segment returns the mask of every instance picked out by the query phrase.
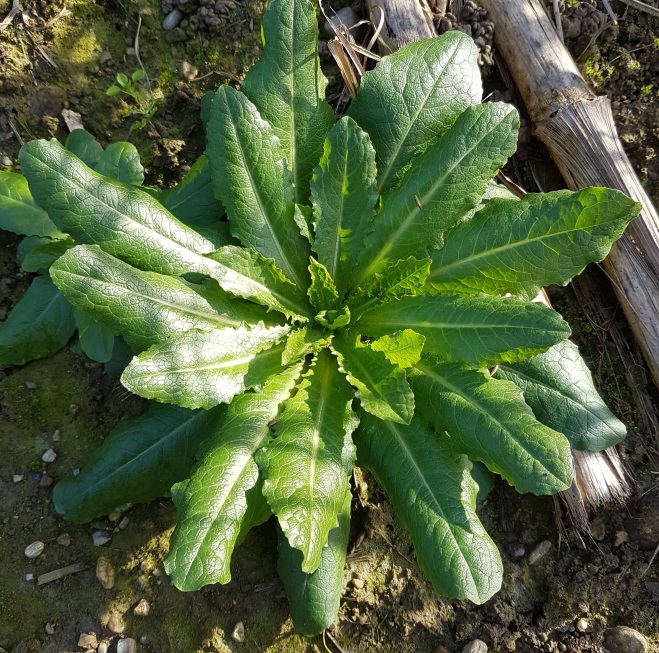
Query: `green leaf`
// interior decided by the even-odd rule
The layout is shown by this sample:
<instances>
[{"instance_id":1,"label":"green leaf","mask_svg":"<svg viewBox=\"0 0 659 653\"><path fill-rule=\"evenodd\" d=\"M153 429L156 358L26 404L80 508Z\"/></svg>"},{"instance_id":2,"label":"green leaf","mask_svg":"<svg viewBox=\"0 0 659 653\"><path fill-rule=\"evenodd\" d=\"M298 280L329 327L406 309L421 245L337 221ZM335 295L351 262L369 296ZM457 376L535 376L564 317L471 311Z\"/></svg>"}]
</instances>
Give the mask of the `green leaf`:
<instances>
[{"instance_id":1,"label":"green leaf","mask_svg":"<svg viewBox=\"0 0 659 653\"><path fill-rule=\"evenodd\" d=\"M209 426L208 436L199 452L199 460L189 479L173 487L172 494L177 510L177 524L170 541L170 549L165 561L165 568L175 586L184 591L198 590L205 585L217 582L225 584L231 580L230 565L231 556L241 529L241 525L248 512L248 492L256 487L259 471L253 457L270 437L270 423L277 415L280 403L288 397L303 366L299 364L266 381L261 392L249 393L236 397L226 410L225 416Z\"/></svg>"},{"instance_id":2,"label":"green leaf","mask_svg":"<svg viewBox=\"0 0 659 653\"><path fill-rule=\"evenodd\" d=\"M265 312L253 304L234 300L227 296L212 282L202 285L189 283L172 277L137 270L104 252L96 246L77 246L62 257L51 267L52 279L75 307L89 314L123 336L134 351L141 351L180 332L195 329L209 331L229 326L239 327L243 322L256 324L265 318Z\"/></svg>"},{"instance_id":3,"label":"green leaf","mask_svg":"<svg viewBox=\"0 0 659 653\"><path fill-rule=\"evenodd\" d=\"M133 72L131 76L131 80L134 82L138 82L139 81L145 77L145 71L141 69L138 69Z\"/></svg>"},{"instance_id":4,"label":"green leaf","mask_svg":"<svg viewBox=\"0 0 659 653\"><path fill-rule=\"evenodd\" d=\"M365 279L400 259L413 255L421 257L442 245L444 231L464 218L465 214L478 205L489 181L516 150L519 118L513 106L497 103L486 103L469 109L461 114L444 136L432 144L414 160L398 186L385 194L382 199L382 207L376 218L374 230L361 252L358 268L353 279L355 287L361 285Z\"/></svg>"},{"instance_id":5,"label":"green leaf","mask_svg":"<svg viewBox=\"0 0 659 653\"><path fill-rule=\"evenodd\" d=\"M349 480L355 455L351 435L358 421L351 409L353 391L338 370L336 363L328 350L324 349L317 355L314 363L297 388L295 395L284 403L283 410L275 427L276 438L257 453L256 459L264 478L263 492L279 522L290 545L303 553L302 572L312 573L320 566L323 548L327 545L329 531L337 526L338 515L344 505L346 494L350 493Z\"/></svg>"},{"instance_id":6,"label":"green leaf","mask_svg":"<svg viewBox=\"0 0 659 653\"><path fill-rule=\"evenodd\" d=\"M278 527L278 569L289 603L294 629L305 636L317 635L333 624L338 612L342 595L343 574L350 531L351 494L347 492L344 504L338 515L338 526L329 532L327 547L322 548L320 566L311 574L304 573L301 568L303 556L300 551L290 546L282 530Z\"/></svg>"},{"instance_id":7,"label":"green leaf","mask_svg":"<svg viewBox=\"0 0 659 653\"><path fill-rule=\"evenodd\" d=\"M390 336L386 335L372 342L370 346L375 351L383 352L388 360L402 369L415 365L420 359L425 341L424 337L409 329L406 329Z\"/></svg>"},{"instance_id":8,"label":"green leaf","mask_svg":"<svg viewBox=\"0 0 659 653\"><path fill-rule=\"evenodd\" d=\"M497 297L479 296L462 297L441 295L435 296L423 295L418 297L406 298L370 310L363 315L355 327L363 334L374 337L383 336L408 327L426 338L425 351L436 354L448 363L464 361L476 366L521 360L543 351L567 338L570 334L569 326L562 319L559 314L544 306L511 298L503 299Z\"/></svg>"},{"instance_id":9,"label":"green leaf","mask_svg":"<svg viewBox=\"0 0 659 653\"><path fill-rule=\"evenodd\" d=\"M122 73L118 73L116 77L116 81L120 86L125 87L129 82L128 77L124 74Z\"/></svg>"},{"instance_id":10,"label":"green leaf","mask_svg":"<svg viewBox=\"0 0 659 653\"><path fill-rule=\"evenodd\" d=\"M243 94L230 87L224 86L219 88L212 102L206 154L209 160L216 195L220 196L218 188L226 191L221 195L231 226L231 232L244 246L255 250L267 258L272 258L285 275L299 287L306 287L308 246L294 222L294 206L290 172L286 169L283 150L271 127L260 116L256 108Z\"/></svg>"},{"instance_id":11,"label":"green leaf","mask_svg":"<svg viewBox=\"0 0 659 653\"><path fill-rule=\"evenodd\" d=\"M364 415L360 427L355 434L360 466L370 469L391 500L397 519L410 533L415 550L418 564L439 594L453 598L467 599L481 605L500 589L503 570L499 552L475 514L477 487L470 474L471 464L466 456L456 453L448 444L444 435L432 434L417 417L407 426L381 421L369 415Z\"/></svg>"},{"instance_id":12,"label":"green leaf","mask_svg":"<svg viewBox=\"0 0 659 653\"><path fill-rule=\"evenodd\" d=\"M292 173L296 204L307 204L309 196L309 181L323 151L323 141L334 120L333 111L325 100L326 80L321 70L318 55L318 25L314 5L308 0L272 0L263 18L262 31L265 46L262 58L247 73L241 87L263 118L269 122L280 141L287 161Z\"/></svg>"},{"instance_id":13,"label":"green leaf","mask_svg":"<svg viewBox=\"0 0 659 653\"><path fill-rule=\"evenodd\" d=\"M166 406L152 403L144 414L136 418L122 420L103 441L100 447L92 453L77 476L70 476L56 485L53 494L53 503L57 512L70 522L83 523L105 514L126 503L149 502L159 497L169 494L171 486L189 475L195 460L197 449L208 433L208 429L219 419L225 406L209 411L192 411L174 406Z\"/></svg>"},{"instance_id":14,"label":"green leaf","mask_svg":"<svg viewBox=\"0 0 659 653\"><path fill-rule=\"evenodd\" d=\"M104 363L108 362L112 357L112 353L114 342L114 334L112 330L95 320L87 313L83 311L75 310L74 315L81 347L84 352L88 357L97 362Z\"/></svg>"},{"instance_id":15,"label":"green leaf","mask_svg":"<svg viewBox=\"0 0 659 653\"><path fill-rule=\"evenodd\" d=\"M326 267L317 261L312 257L310 260L309 270L311 278L311 285L307 292L312 305L319 311L330 311L338 308L339 298L335 284Z\"/></svg>"},{"instance_id":16,"label":"green leaf","mask_svg":"<svg viewBox=\"0 0 659 653\"><path fill-rule=\"evenodd\" d=\"M28 236L22 240L17 249L17 259L23 270L27 272L35 272L48 269L50 265L68 250L76 244L71 238L65 236L62 238L56 238L32 236Z\"/></svg>"},{"instance_id":17,"label":"green leaf","mask_svg":"<svg viewBox=\"0 0 659 653\"><path fill-rule=\"evenodd\" d=\"M124 142L116 142L108 146L95 167L95 171L100 174L123 183L139 186L144 182L144 169L141 164L139 154L135 146L130 143Z\"/></svg>"},{"instance_id":18,"label":"green leaf","mask_svg":"<svg viewBox=\"0 0 659 653\"><path fill-rule=\"evenodd\" d=\"M348 114L368 133L375 148L378 177L377 193L385 191L397 182L405 167L435 139L443 134L465 109L480 102L482 93L481 78L477 63L478 52L470 37L454 31L440 37L412 43L381 60L373 70L364 74L356 99L352 101Z\"/></svg>"},{"instance_id":19,"label":"green leaf","mask_svg":"<svg viewBox=\"0 0 659 653\"><path fill-rule=\"evenodd\" d=\"M75 331L73 309L53 283L47 277L36 277L22 298L11 311L4 322L0 326L0 365L22 365L28 362L53 355L67 343Z\"/></svg>"},{"instance_id":20,"label":"green leaf","mask_svg":"<svg viewBox=\"0 0 659 653\"><path fill-rule=\"evenodd\" d=\"M304 357L313 352L319 352L321 348L328 345L327 332L305 327L301 327L291 332L286 341L286 345L282 357L282 365L285 366Z\"/></svg>"},{"instance_id":21,"label":"green leaf","mask_svg":"<svg viewBox=\"0 0 659 653\"><path fill-rule=\"evenodd\" d=\"M366 236L372 229L373 207L377 198L375 191L375 153L367 134L360 129L352 119L344 117L331 129L325 142L324 152L319 165L315 170L311 186L314 214L315 238L313 248L317 254L319 262L325 266L335 283L340 299L345 295L349 280Z\"/></svg>"},{"instance_id":22,"label":"green leaf","mask_svg":"<svg viewBox=\"0 0 659 653\"><path fill-rule=\"evenodd\" d=\"M356 335L339 331L332 342L332 347L338 358L342 369L347 376L349 382L355 387L363 409L383 419L391 420L395 422L409 424L414 412L414 397L407 381L405 372L389 360L385 354L372 348L367 344L362 344Z\"/></svg>"},{"instance_id":23,"label":"green leaf","mask_svg":"<svg viewBox=\"0 0 659 653\"><path fill-rule=\"evenodd\" d=\"M282 273L271 260L252 250L234 246L226 246L211 254L207 258L221 265L209 268L209 274L216 279L224 290L237 296L245 298L281 312L290 317L311 317L312 313L305 295L290 281Z\"/></svg>"},{"instance_id":24,"label":"green leaf","mask_svg":"<svg viewBox=\"0 0 659 653\"><path fill-rule=\"evenodd\" d=\"M103 148L94 137L92 134L83 129L74 129L68 136L65 143L65 147L90 168L94 169L100 160L104 152ZM112 86L106 91L107 95L114 95L122 91L118 87ZM112 93L109 91L114 88L117 90Z\"/></svg>"},{"instance_id":25,"label":"green leaf","mask_svg":"<svg viewBox=\"0 0 659 653\"><path fill-rule=\"evenodd\" d=\"M426 419L438 429L448 431L451 446L475 460L481 461L493 472L499 474L520 492L531 492L535 494L551 494L567 489L572 482L572 459L569 443L564 435L546 427L536 420L531 410L524 401L521 391L513 383L492 379L488 373L453 364L445 365L422 361L415 366L416 373L409 375L420 410Z\"/></svg>"},{"instance_id":26,"label":"green leaf","mask_svg":"<svg viewBox=\"0 0 659 653\"><path fill-rule=\"evenodd\" d=\"M448 234L445 247L434 254L428 285L441 292L504 294L509 292L531 298L537 295L541 287L552 284L564 285L583 270L588 263L601 261L608 253L613 242L619 238L629 222L638 215L641 206L618 191L598 188L588 188L577 192L561 191L545 194L529 194L521 201L497 199L491 201L469 221L459 225Z\"/></svg>"},{"instance_id":27,"label":"green leaf","mask_svg":"<svg viewBox=\"0 0 659 653\"><path fill-rule=\"evenodd\" d=\"M537 356L511 365L500 365L495 378L502 378L513 382L522 390L526 403L530 406L538 420L550 428L565 434L573 449L599 451L615 445L625 438L627 431L625 426L608 408L596 390L592 376L576 345L566 340Z\"/></svg>"},{"instance_id":28,"label":"green leaf","mask_svg":"<svg viewBox=\"0 0 659 653\"><path fill-rule=\"evenodd\" d=\"M113 85L106 89L106 95L112 97L117 95L122 92L120 87L116 86L117 85Z\"/></svg>"},{"instance_id":29,"label":"green leaf","mask_svg":"<svg viewBox=\"0 0 659 653\"><path fill-rule=\"evenodd\" d=\"M76 242L83 244L98 244L107 252L140 268L162 273L177 275L193 272L205 272L205 263L199 253L209 253L215 249L213 244L177 220L149 194L135 187L105 178L91 170L55 141L34 140L24 145L20 153L21 165L37 203L48 211L49 216L62 231L69 233Z\"/></svg>"},{"instance_id":30,"label":"green leaf","mask_svg":"<svg viewBox=\"0 0 659 653\"><path fill-rule=\"evenodd\" d=\"M56 226L50 219L47 213L35 203L29 190L27 180L19 173L0 171L0 229L8 231L21 235L47 237L57 237L61 235Z\"/></svg>"},{"instance_id":31,"label":"green leaf","mask_svg":"<svg viewBox=\"0 0 659 653\"><path fill-rule=\"evenodd\" d=\"M295 203L294 221L298 227L302 236L313 246L314 242L312 218L312 207L296 204Z\"/></svg>"},{"instance_id":32,"label":"green leaf","mask_svg":"<svg viewBox=\"0 0 659 653\"><path fill-rule=\"evenodd\" d=\"M252 362L257 374L260 368L260 354L281 340L289 332L287 327L266 328L260 324L249 329L242 326L236 329L229 328L208 332L194 330L176 334L167 340L153 346L130 363L121 377L122 384L131 391L144 397L189 408L210 408L221 403L230 403L234 396L240 394L252 385L256 385L267 377L268 367L263 365L263 378L248 383L246 379ZM281 359L282 347L276 351L278 365Z\"/></svg>"}]
</instances>

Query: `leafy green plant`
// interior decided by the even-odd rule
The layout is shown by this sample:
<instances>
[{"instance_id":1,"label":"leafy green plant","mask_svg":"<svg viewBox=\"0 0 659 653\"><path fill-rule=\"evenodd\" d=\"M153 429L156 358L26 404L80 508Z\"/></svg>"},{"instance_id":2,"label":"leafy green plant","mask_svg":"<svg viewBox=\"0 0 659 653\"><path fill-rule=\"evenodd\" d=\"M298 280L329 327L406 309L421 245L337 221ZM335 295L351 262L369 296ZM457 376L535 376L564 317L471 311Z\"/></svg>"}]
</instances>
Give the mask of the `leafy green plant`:
<instances>
[{"instance_id":1,"label":"leafy green plant","mask_svg":"<svg viewBox=\"0 0 659 653\"><path fill-rule=\"evenodd\" d=\"M522 492L548 495L570 487L572 471L570 448L599 450L624 439L625 429L603 403L560 315L531 300L544 284L565 284L589 262L601 260L640 207L617 191L598 188L509 199L489 182L516 147L518 118L512 106L479 103L482 92L474 43L460 32L409 45L368 71L346 117L334 122L318 61L316 16L309 0L273 0L264 18L265 51L238 91L225 85L204 100L201 114L207 130L208 150L178 186L167 192L141 188L121 166L100 166L103 156L40 140L26 144L19 155L24 177L13 177L23 208L15 223L41 222L65 235L69 245L39 280L59 302L125 339L135 355L121 376L124 387L152 401L144 416L121 422L77 476L60 481L53 492L54 507L67 519L82 523L126 503L145 502L172 492L178 518L164 566L183 591L230 580L231 553L251 528L276 515L279 535L279 567L297 630L312 635L332 624L338 610L350 519L350 477L355 463L369 469L385 489L402 524L409 530L419 564L438 593L483 603L501 587L501 557L476 515L477 482L488 485L486 467ZM19 304L0 331L4 361L24 345L11 322Z\"/></svg>"},{"instance_id":2,"label":"leafy green plant","mask_svg":"<svg viewBox=\"0 0 659 653\"><path fill-rule=\"evenodd\" d=\"M141 82L145 79L146 75L145 70L139 69L133 72L130 77L122 73L118 73L114 82L106 91L106 95L111 96L124 95L132 100L131 114L137 117L131 128L139 130L143 128L148 124L155 114L157 110L157 103L162 97L162 93L154 91L149 87L142 86Z\"/></svg>"}]
</instances>

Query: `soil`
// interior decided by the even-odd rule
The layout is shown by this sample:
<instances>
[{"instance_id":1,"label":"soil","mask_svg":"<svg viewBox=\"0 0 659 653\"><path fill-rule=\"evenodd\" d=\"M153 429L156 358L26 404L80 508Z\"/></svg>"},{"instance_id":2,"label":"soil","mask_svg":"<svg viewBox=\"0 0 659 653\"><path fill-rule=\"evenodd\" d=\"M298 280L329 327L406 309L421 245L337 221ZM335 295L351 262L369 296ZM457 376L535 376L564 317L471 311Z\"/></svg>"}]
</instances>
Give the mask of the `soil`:
<instances>
[{"instance_id":1,"label":"soil","mask_svg":"<svg viewBox=\"0 0 659 653\"><path fill-rule=\"evenodd\" d=\"M77 651L80 634L89 633L88 648L105 640L113 652L121 638L133 638L142 652L249 651L374 651L456 652L478 637L493 651L602 652L605 629L623 625L640 631L659 652L659 563L652 558L659 539L659 502L656 393L648 386L641 362L634 362L634 380L620 373L624 366L611 337L612 325L597 324L570 289L553 292L552 299L571 324L603 395L629 428L630 435L620 449L636 481L634 495L625 505L610 507L593 516L593 539L557 526L552 499L518 495L499 482L478 512L502 553L505 572L502 591L483 606L437 597L416 566L410 539L394 522L391 508L375 482L366 475L356 499L343 602L338 619L325 638L308 640L293 633L283 589L276 575L276 537L272 522L252 531L234 556L232 583L186 594L172 587L161 566L176 516L167 498L80 526L62 521L51 507L51 483L77 469L122 416L137 414L144 405L95 364L67 348L51 359L0 371L0 649L16 653ZM217 2L216 19L206 20L211 3L166 0L164 9L182 8L184 21L171 31L162 30L163 9L157 0L89 2L85 0L43 1L27 5L0 34L0 161L15 161L22 140L53 136L65 139L64 107L79 112L86 127L103 143L127 138L138 146L150 184L175 184L204 149L203 132L197 119L202 93L224 81L236 82L259 54L262 1ZM620 23L600 31L607 19L603 5L590 0L561 2L568 43L596 91L610 95L626 149L655 202L659 199L659 120L659 20L613 1ZM0 319L18 301L30 280L14 263L18 238L0 232ZM109 98L105 92L119 72L129 74L144 65L157 111L142 129L134 124L145 116L132 98ZM455 9L448 26L478 32L477 15L467 7L468 21ZM489 35L481 51L488 85L505 91L490 62ZM114 570L114 586L104 589L95 570L102 555ZM40 575L78 563L78 572L39 586ZM23 549L35 540L46 544L37 559L27 559ZM101 547L93 546L92 532L106 529L112 538ZM523 156L517 160L521 183L532 185ZM626 327L615 314L614 325L636 352ZM54 463L43 463L42 454L51 447L58 454ZM11 1L0 0L0 19L10 12ZM330 66L328 70L337 91L338 72ZM526 133L526 153L537 146Z\"/></svg>"}]
</instances>

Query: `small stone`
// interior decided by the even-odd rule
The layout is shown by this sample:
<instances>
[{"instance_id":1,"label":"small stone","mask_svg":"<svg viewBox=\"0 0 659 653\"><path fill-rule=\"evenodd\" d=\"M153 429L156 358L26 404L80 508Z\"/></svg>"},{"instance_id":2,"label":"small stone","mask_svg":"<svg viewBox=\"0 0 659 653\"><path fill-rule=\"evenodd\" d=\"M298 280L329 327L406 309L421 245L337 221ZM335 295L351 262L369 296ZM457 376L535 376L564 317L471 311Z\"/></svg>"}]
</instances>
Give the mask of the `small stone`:
<instances>
[{"instance_id":1,"label":"small stone","mask_svg":"<svg viewBox=\"0 0 659 653\"><path fill-rule=\"evenodd\" d=\"M137 643L135 639L129 638L125 638L120 640L117 644L117 653L137 653Z\"/></svg>"},{"instance_id":2,"label":"small stone","mask_svg":"<svg viewBox=\"0 0 659 653\"><path fill-rule=\"evenodd\" d=\"M551 548L552 544L549 540L544 540L536 546L533 550L529 555L528 560L529 565L534 565L543 557L548 553Z\"/></svg>"},{"instance_id":3,"label":"small stone","mask_svg":"<svg viewBox=\"0 0 659 653\"><path fill-rule=\"evenodd\" d=\"M244 642L245 638L245 627L243 622L238 622L235 626L233 630L231 635L234 641L240 643Z\"/></svg>"},{"instance_id":4,"label":"small stone","mask_svg":"<svg viewBox=\"0 0 659 653\"><path fill-rule=\"evenodd\" d=\"M38 484L39 487L43 488L47 488L51 487L54 482L53 478L46 474L44 474Z\"/></svg>"},{"instance_id":5,"label":"small stone","mask_svg":"<svg viewBox=\"0 0 659 653\"><path fill-rule=\"evenodd\" d=\"M95 546L101 546L107 543L111 540L111 536L107 531L103 530L94 531L92 535L92 541Z\"/></svg>"},{"instance_id":6,"label":"small stone","mask_svg":"<svg viewBox=\"0 0 659 653\"><path fill-rule=\"evenodd\" d=\"M150 611L150 606L149 602L145 599L141 599L138 603L133 610L133 613L137 616L145 617L149 615Z\"/></svg>"},{"instance_id":7,"label":"small stone","mask_svg":"<svg viewBox=\"0 0 659 653\"><path fill-rule=\"evenodd\" d=\"M104 50L99 53L98 58L100 65L102 66L106 64L112 60L112 56L110 52L106 50Z\"/></svg>"},{"instance_id":8,"label":"small stone","mask_svg":"<svg viewBox=\"0 0 659 653\"><path fill-rule=\"evenodd\" d=\"M180 69L180 74L181 78L187 81L193 81L197 76L199 71L198 68L186 61L182 61Z\"/></svg>"},{"instance_id":9,"label":"small stone","mask_svg":"<svg viewBox=\"0 0 659 653\"><path fill-rule=\"evenodd\" d=\"M28 389L36 389L37 385L37 384L31 381L26 381L25 383L25 387Z\"/></svg>"},{"instance_id":10,"label":"small stone","mask_svg":"<svg viewBox=\"0 0 659 653\"><path fill-rule=\"evenodd\" d=\"M40 556L43 552L45 548L45 544L41 541L35 541L27 546L24 552L26 557L30 559L34 559Z\"/></svg>"},{"instance_id":11,"label":"small stone","mask_svg":"<svg viewBox=\"0 0 659 653\"><path fill-rule=\"evenodd\" d=\"M525 548L522 544L517 544L512 547L511 554L513 557L518 559L523 557L526 553Z\"/></svg>"},{"instance_id":12,"label":"small stone","mask_svg":"<svg viewBox=\"0 0 659 653\"><path fill-rule=\"evenodd\" d=\"M97 653L108 653L109 647L109 641L107 640L102 640L99 644L97 648Z\"/></svg>"},{"instance_id":13,"label":"small stone","mask_svg":"<svg viewBox=\"0 0 659 653\"><path fill-rule=\"evenodd\" d=\"M363 589L364 585L364 580L359 578L353 578L350 582L352 586L356 589Z\"/></svg>"},{"instance_id":14,"label":"small stone","mask_svg":"<svg viewBox=\"0 0 659 653\"><path fill-rule=\"evenodd\" d=\"M122 618L120 614L112 614L109 619L107 627L110 631L117 634L121 634L125 629L125 625ZM117 645L117 651L119 651L119 647Z\"/></svg>"},{"instance_id":15,"label":"small stone","mask_svg":"<svg viewBox=\"0 0 659 653\"><path fill-rule=\"evenodd\" d=\"M542 633L539 635L539 639L541 643L545 643L547 642L549 638L547 634L546 633Z\"/></svg>"},{"instance_id":16,"label":"small stone","mask_svg":"<svg viewBox=\"0 0 659 653\"><path fill-rule=\"evenodd\" d=\"M629 538L627 531L617 531L614 537L613 544L614 548L616 548L627 542Z\"/></svg>"},{"instance_id":17,"label":"small stone","mask_svg":"<svg viewBox=\"0 0 659 653\"><path fill-rule=\"evenodd\" d=\"M137 52L135 48L134 47L130 47L126 49L126 55L129 56L136 56Z\"/></svg>"},{"instance_id":18,"label":"small stone","mask_svg":"<svg viewBox=\"0 0 659 653\"><path fill-rule=\"evenodd\" d=\"M140 643L143 645L145 645L149 643L149 637L146 635L141 635L139 639Z\"/></svg>"},{"instance_id":19,"label":"small stone","mask_svg":"<svg viewBox=\"0 0 659 653\"><path fill-rule=\"evenodd\" d=\"M591 563L590 563L586 565L586 570L589 575L593 576L597 574L599 570L598 566Z\"/></svg>"},{"instance_id":20,"label":"small stone","mask_svg":"<svg viewBox=\"0 0 659 653\"><path fill-rule=\"evenodd\" d=\"M604 523L601 519L595 519L590 525L590 532L594 540L598 541L602 541L606 535L606 531Z\"/></svg>"},{"instance_id":21,"label":"small stone","mask_svg":"<svg viewBox=\"0 0 659 653\"><path fill-rule=\"evenodd\" d=\"M53 624L51 623L46 623L45 628L45 630L46 634L50 635L54 635L55 633L55 628Z\"/></svg>"},{"instance_id":22,"label":"small stone","mask_svg":"<svg viewBox=\"0 0 659 653\"><path fill-rule=\"evenodd\" d=\"M583 618L579 618L576 622L576 628L579 632L584 633L590 632L591 629L590 624L587 619Z\"/></svg>"},{"instance_id":23,"label":"small stone","mask_svg":"<svg viewBox=\"0 0 659 653\"><path fill-rule=\"evenodd\" d=\"M28 582L32 582L34 579L34 574L30 573L27 573L25 576L25 580Z\"/></svg>"},{"instance_id":24,"label":"small stone","mask_svg":"<svg viewBox=\"0 0 659 653\"><path fill-rule=\"evenodd\" d=\"M55 430L52 436L53 443L54 442L59 442L61 438L61 434L59 429L58 429L56 430Z\"/></svg>"},{"instance_id":25,"label":"small stone","mask_svg":"<svg viewBox=\"0 0 659 653\"><path fill-rule=\"evenodd\" d=\"M475 639L470 642L462 649L462 653L487 653L488 647L486 643L479 639Z\"/></svg>"},{"instance_id":26,"label":"small stone","mask_svg":"<svg viewBox=\"0 0 659 653\"><path fill-rule=\"evenodd\" d=\"M81 114L72 110L68 108L64 108L61 112L61 116L65 123L68 130L73 131L76 129L84 129L84 127ZM57 430L53 436L54 441L55 439L55 435L57 435L57 439L59 439L59 430Z\"/></svg>"},{"instance_id":27,"label":"small stone","mask_svg":"<svg viewBox=\"0 0 659 653\"><path fill-rule=\"evenodd\" d=\"M122 513L119 511L113 511L108 514L108 520L113 523L114 523L120 520L121 518Z\"/></svg>"},{"instance_id":28,"label":"small stone","mask_svg":"<svg viewBox=\"0 0 659 653\"><path fill-rule=\"evenodd\" d=\"M171 30L178 26L181 21L183 17L183 13L177 8L176 8L167 15L164 19L162 23L162 28L167 31Z\"/></svg>"},{"instance_id":29,"label":"small stone","mask_svg":"<svg viewBox=\"0 0 659 653\"><path fill-rule=\"evenodd\" d=\"M92 649L96 649L98 645L97 637L95 633L81 633L77 644L79 648L82 648L87 650Z\"/></svg>"},{"instance_id":30,"label":"small stone","mask_svg":"<svg viewBox=\"0 0 659 653\"><path fill-rule=\"evenodd\" d=\"M96 576L105 591L113 588L115 581L115 571L109 559L103 556L98 558L96 568Z\"/></svg>"},{"instance_id":31,"label":"small stone","mask_svg":"<svg viewBox=\"0 0 659 653\"><path fill-rule=\"evenodd\" d=\"M606 631L604 637L604 646L612 653L647 653L649 646L648 642L645 636L633 629L625 626L618 626Z\"/></svg>"},{"instance_id":32,"label":"small stone","mask_svg":"<svg viewBox=\"0 0 659 653\"><path fill-rule=\"evenodd\" d=\"M565 653L567 650L567 645L561 642L561 643L558 644L559 651L561 651L561 653Z\"/></svg>"},{"instance_id":33,"label":"small stone","mask_svg":"<svg viewBox=\"0 0 659 653\"><path fill-rule=\"evenodd\" d=\"M56 540L59 545L66 547L70 546L71 542L71 537L69 533L64 533L60 535L59 535Z\"/></svg>"},{"instance_id":34,"label":"small stone","mask_svg":"<svg viewBox=\"0 0 659 653\"><path fill-rule=\"evenodd\" d=\"M51 463L55 461L57 457L57 455L55 451L51 448L51 449L46 450L42 456L42 461L45 463Z\"/></svg>"},{"instance_id":35,"label":"small stone","mask_svg":"<svg viewBox=\"0 0 659 653\"><path fill-rule=\"evenodd\" d=\"M10 167L14 164L11 158L5 155L2 158L1 164L6 167Z\"/></svg>"},{"instance_id":36,"label":"small stone","mask_svg":"<svg viewBox=\"0 0 659 653\"><path fill-rule=\"evenodd\" d=\"M124 529L128 526L129 522L129 517L127 516L125 516L120 522L118 525L118 528L123 530Z\"/></svg>"},{"instance_id":37,"label":"small stone","mask_svg":"<svg viewBox=\"0 0 659 653\"><path fill-rule=\"evenodd\" d=\"M24 475L20 474L14 474L12 478L13 482L16 483L20 482L24 479Z\"/></svg>"}]
</instances>

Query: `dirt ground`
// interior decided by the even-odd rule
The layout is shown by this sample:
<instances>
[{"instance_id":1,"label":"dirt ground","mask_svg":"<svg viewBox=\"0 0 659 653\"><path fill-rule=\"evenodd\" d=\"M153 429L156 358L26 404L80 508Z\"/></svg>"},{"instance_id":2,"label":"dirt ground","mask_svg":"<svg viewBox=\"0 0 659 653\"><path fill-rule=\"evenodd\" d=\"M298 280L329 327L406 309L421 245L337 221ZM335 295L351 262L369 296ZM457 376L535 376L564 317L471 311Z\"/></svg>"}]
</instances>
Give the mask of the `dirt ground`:
<instances>
[{"instance_id":1,"label":"dirt ground","mask_svg":"<svg viewBox=\"0 0 659 653\"><path fill-rule=\"evenodd\" d=\"M343 651L347 652L456 652L478 637L493 651L601 652L605 629L621 625L636 629L650 639L650 650L659 651L659 559L651 561L659 539L659 444L657 398L610 293L600 299L612 310L613 320L605 324L569 289L552 292L553 303L567 317L603 395L631 432L620 449L637 483L627 505L612 507L592 517L593 538L580 539L557 528L553 499L519 495L499 482L478 512L501 551L505 569L503 590L484 606L438 598L416 567L410 539L394 522L391 509L375 482L366 476L367 505L355 501L350 553L344 577L345 591L339 618L325 638L305 639L293 633L282 586L276 576L276 536L271 522L253 531L234 556L232 583L185 595L171 586L161 566L175 518L173 504L166 499L78 527L57 517L50 502L53 482L77 469L122 416L137 414L143 406L98 365L66 348L53 358L0 372L0 653L114 651L123 638L133 638L142 653ZM22 140L54 135L63 140L68 132L61 110L73 109L102 144L127 138L139 148L149 184L175 184L204 149L203 131L197 118L202 94L222 82L236 83L259 54L262 2L223 0L205 14L197 0L177 0L185 21L171 31L162 30L163 10L159 0L45 1L27 3L0 34L0 161L6 170L14 165ZM614 1L620 24L601 30L607 20L603 6L593 0L561 0L569 46L596 91L610 96L626 149L656 204L659 197L659 20ZM14 262L18 238L0 232L0 321L20 298L30 279ZM142 62L151 83L154 114L145 128L134 127L146 111L130 98L109 98L105 92L119 72L130 75ZM534 182L526 164L543 153L527 130L513 171L530 191ZM76 564L78 571L58 580L38 585L40 575ZM633 362L631 374L616 348L614 332L626 340ZM507 93L494 67L485 68L487 88ZM106 590L96 577L99 558L107 573L112 568L114 584ZM35 540L45 542L44 553L28 560L23 549ZM112 538L102 547L94 546L92 532L106 530ZM337 92L338 72L329 65L330 91ZM12 0L0 0L0 22L11 10ZM58 457L45 465L40 456L51 447ZM595 285L604 285L594 269Z\"/></svg>"}]
</instances>

